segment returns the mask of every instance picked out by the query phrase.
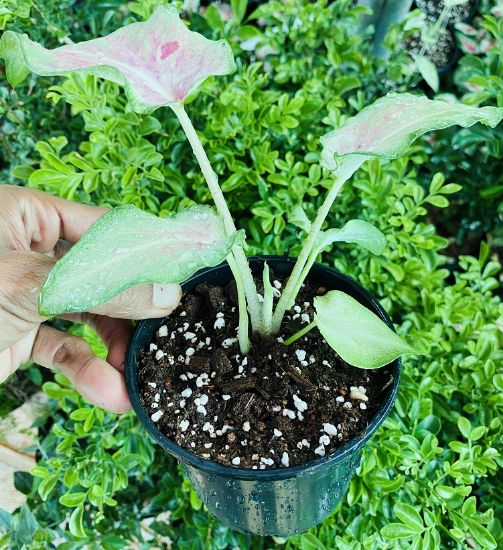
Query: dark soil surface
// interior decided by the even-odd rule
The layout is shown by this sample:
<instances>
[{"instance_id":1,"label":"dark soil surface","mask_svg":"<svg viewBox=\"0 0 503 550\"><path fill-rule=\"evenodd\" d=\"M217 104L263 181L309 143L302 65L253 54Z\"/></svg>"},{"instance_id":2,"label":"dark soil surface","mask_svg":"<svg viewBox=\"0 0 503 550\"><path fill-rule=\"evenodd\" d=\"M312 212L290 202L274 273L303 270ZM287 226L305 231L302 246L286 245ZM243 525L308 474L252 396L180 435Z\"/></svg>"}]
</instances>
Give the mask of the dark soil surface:
<instances>
[{"instance_id":1,"label":"dark soil surface","mask_svg":"<svg viewBox=\"0 0 503 550\"><path fill-rule=\"evenodd\" d=\"M231 283L225 288L200 285L196 294L187 294L178 309L162 325L149 348L140 355L139 382L141 402L158 428L176 443L199 457L223 464L244 468L263 469L299 465L329 453L365 430L386 396L393 379L389 367L376 370L362 370L346 364L325 342L316 328L288 347L281 342L313 320L312 298L327 292L324 288L305 286L299 294L296 304L284 319L282 336L265 339L253 337L251 350L246 358L241 355L236 337L238 318L235 285ZM280 293L281 283L275 279L276 295Z\"/></svg>"}]
</instances>

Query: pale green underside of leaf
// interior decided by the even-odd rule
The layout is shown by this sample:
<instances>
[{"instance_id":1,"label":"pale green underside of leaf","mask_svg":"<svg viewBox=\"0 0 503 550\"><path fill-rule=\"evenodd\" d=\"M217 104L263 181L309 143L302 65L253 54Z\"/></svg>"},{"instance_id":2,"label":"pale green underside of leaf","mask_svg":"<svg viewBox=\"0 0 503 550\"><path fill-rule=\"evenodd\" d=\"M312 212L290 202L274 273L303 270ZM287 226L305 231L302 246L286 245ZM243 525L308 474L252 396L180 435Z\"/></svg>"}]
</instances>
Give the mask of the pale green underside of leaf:
<instances>
[{"instance_id":1,"label":"pale green underside of leaf","mask_svg":"<svg viewBox=\"0 0 503 550\"><path fill-rule=\"evenodd\" d=\"M344 242L357 244L365 248L374 254L378 255L382 254L386 245L386 238L382 232L373 225L363 220L355 219L349 221L340 229L335 228L321 232L317 237L316 243L317 253L322 251L335 242Z\"/></svg>"},{"instance_id":2,"label":"pale green underside of leaf","mask_svg":"<svg viewBox=\"0 0 503 550\"><path fill-rule=\"evenodd\" d=\"M65 313L86 311L106 302L128 288L142 283L182 283L200 269L220 264L231 251L232 245L243 243L244 235L241 231L226 237L221 218L208 207L195 206L169 218L158 218L129 204L110 211L100 218L55 266L48 276L41 293L39 308L41 314L47 316Z\"/></svg>"},{"instance_id":3,"label":"pale green underside of leaf","mask_svg":"<svg viewBox=\"0 0 503 550\"><path fill-rule=\"evenodd\" d=\"M416 353L414 349L405 342L383 322L380 318L349 295L339 291L330 291L324 296L314 298L314 304L316 311L315 321L321 333L327 342L340 356L346 362L356 367L367 369L379 368L388 364L403 354Z\"/></svg>"},{"instance_id":4,"label":"pale green underside of leaf","mask_svg":"<svg viewBox=\"0 0 503 550\"><path fill-rule=\"evenodd\" d=\"M291 223L296 226L302 229L307 233L311 230L311 222L307 216L301 204L296 204L292 209L290 214L288 218L289 223Z\"/></svg>"},{"instance_id":5,"label":"pale green underside of leaf","mask_svg":"<svg viewBox=\"0 0 503 550\"><path fill-rule=\"evenodd\" d=\"M175 105L180 103L209 76L229 74L235 67L231 47L225 40L215 41L209 40L197 33L188 30L180 19L175 6L159 6L146 22L132 23L104 37L65 46L50 50L31 40L26 36L7 30L0 39L0 57L5 59L7 80L14 86L20 83L30 71L41 76L65 75L74 72L98 76L124 86L131 108L136 112L143 113L150 112L163 105Z\"/></svg>"},{"instance_id":6,"label":"pale green underside of leaf","mask_svg":"<svg viewBox=\"0 0 503 550\"><path fill-rule=\"evenodd\" d=\"M321 138L323 149L321 157L321 165L334 173L338 177L345 177L352 174L364 161L373 156L384 158L396 158L404 154L415 139L429 131L445 128L454 125L468 127L478 122L494 127L503 119L503 109L494 107L476 107L439 100L431 100L423 96L418 96L407 93L399 94L391 93L379 99L350 119L340 128L330 132Z\"/></svg>"}]
</instances>

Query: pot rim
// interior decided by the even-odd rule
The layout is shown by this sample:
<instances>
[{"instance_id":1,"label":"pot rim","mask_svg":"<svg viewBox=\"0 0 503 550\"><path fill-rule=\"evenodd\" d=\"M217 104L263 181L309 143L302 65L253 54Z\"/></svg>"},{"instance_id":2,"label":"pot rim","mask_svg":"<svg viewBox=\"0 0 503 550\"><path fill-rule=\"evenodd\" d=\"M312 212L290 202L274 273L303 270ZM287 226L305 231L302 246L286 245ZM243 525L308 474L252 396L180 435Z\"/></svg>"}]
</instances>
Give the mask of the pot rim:
<instances>
[{"instance_id":1,"label":"pot rim","mask_svg":"<svg viewBox=\"0 0 503 550\"><path fill-rule=\"evenodd\" d=\"M136 357L133 352L134 343L143 336L142 332L150 331L152 324L162 324L163 319L148 319L139 323L128 346L125 363L125 376L127 389L133 409L143 426L153 439L183 463L204 471L208 474L240 480L267 481L276 481L294 478L300 475L312 474L330 464L342 462L365 444L380 426L391 410L398 392L401 366L401 358L397 359L390 364L394 368L392 385L386 399L365 429L351 440L339 447L333 452L300 465L272 470L251 469L225 465L198 457L175 443L160 431L140 402L137 375ZM320 263L315 263L311 269L327 274L342 281L372 304L378 314L392 330L395 330L391 320L383 308L373 296L350 277ZM248 257L249 263L259 265L265 262L294 264L297 259L286 256L276 256L263 255ZM224 263L200 271L195 274L181 286L184 287L203 274L208 274L226 268L231 269Z\"/></svg>"}]
</instances>

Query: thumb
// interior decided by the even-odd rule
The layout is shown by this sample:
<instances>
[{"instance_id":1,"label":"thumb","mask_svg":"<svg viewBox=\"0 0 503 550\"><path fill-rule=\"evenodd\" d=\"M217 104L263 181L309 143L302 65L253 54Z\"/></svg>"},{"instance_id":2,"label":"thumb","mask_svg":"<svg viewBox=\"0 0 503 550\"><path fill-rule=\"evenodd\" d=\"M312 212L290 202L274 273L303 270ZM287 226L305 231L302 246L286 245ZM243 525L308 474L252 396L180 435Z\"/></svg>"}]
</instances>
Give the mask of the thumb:
<instances>
[{"instance_id":1,"label":"thumb","mask_svg":"<svg viewBox=\"0 0 503 550\"><path fill-rule=\"evenodd\" d=\"M141 319L163 317L169 314L176 308L180 301L182 295L181 286L172 284L167 285L151 284L143 284L129 289L123 292L108 302L91 310L92 313L103 315L110 317L130 319Z\"/></svg>"}]
</instances>

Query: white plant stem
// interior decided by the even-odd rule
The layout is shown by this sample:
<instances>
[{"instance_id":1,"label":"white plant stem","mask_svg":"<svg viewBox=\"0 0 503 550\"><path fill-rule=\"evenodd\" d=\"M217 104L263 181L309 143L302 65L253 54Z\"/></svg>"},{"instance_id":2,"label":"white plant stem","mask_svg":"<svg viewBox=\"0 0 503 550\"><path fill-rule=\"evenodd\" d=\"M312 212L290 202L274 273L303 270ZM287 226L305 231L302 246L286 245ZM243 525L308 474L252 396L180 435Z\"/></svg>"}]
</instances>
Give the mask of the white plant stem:
<instances>
[{"instance_id":1,"label":"white plant stem","mask_svg":"<svg viewBox=\"0 0 503 550\"><path fill-rule=\"evenodd\" d=\"M211 165L195 129L182 104L177 104L171 107L178 118L183 129L197 159L210 191L218 212L223 220L226 232L230 235L236 231L236 227L218 182L218 178ZM232 249L232 253L235 260L235 269L241 274L242 287L245 294L253 330L263 334L263 324L261 307L258 299L256 286L244 251L241 246L235 245ZM244 319L246 312L241 311L242 304L240 299L240 319ZM231 269L236 279L236 274L231 264Z\"/></svg>"},{"instance_id":2,"label":"white plant stem","mask_svg":"<svg viewBox=\"0 0 503 550\"><path fill-rule=\"evenodd\" d=\"M312 225L307 238L296 262L286 285L274 311L272 326L272 330L273 334L277 334L280 330L284 315L286 311L291 305L305 278L309 274L304 269L308 263L316 242L316 239L329 212L340 190L347 179L341 177L336 179L333 185L327 195Z\"/></svg>"},{"instance_id":3,"label":"white plant stem","mask_svg":"<svg viewBox=\"0 0 503 550\"><path fill-rule=\"evenodd\" d=\"M241 353L244 355L248 354L250 348L249 331L249 324L246 300L244 289L244 285L241 273L232 254L226 257L236 282L238 297L238 310L239 314L238 335L238 339Z\"/></svg>"}]
</instances>

